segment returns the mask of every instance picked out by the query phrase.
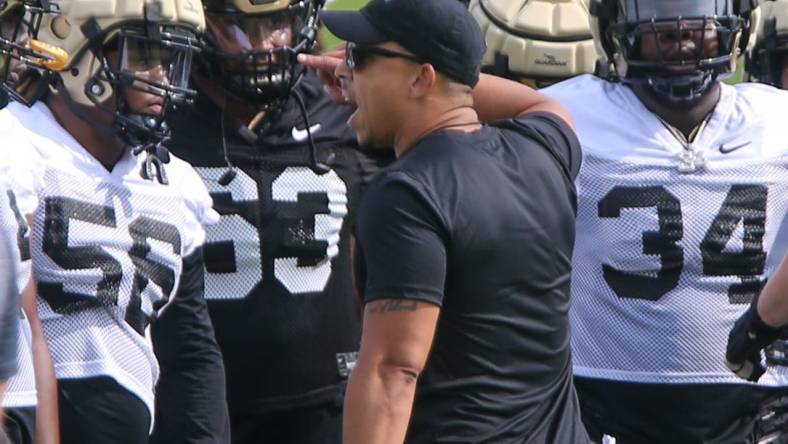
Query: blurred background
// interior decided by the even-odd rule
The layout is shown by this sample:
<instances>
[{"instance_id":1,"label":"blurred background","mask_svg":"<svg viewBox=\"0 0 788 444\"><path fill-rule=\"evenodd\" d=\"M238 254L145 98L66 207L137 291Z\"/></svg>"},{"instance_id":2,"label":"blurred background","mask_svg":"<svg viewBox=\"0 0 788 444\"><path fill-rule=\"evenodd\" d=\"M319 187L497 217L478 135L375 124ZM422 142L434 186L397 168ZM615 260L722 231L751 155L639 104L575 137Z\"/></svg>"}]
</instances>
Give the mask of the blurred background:
<instances>
[{"instance_id":1,"label":"blurred background","mask_svg":"<svg viewBox=\"0 0 788 444\"><path fill-rule=\"evenodd\" d=\"M326 5L327 9L345 10L350 9L358 9L369 1L367 0L327 0ZM334 48L340 41L323 27L320 32L319 36L321 45L324 50L329 50Z\"/></svg>"}]
</instances>

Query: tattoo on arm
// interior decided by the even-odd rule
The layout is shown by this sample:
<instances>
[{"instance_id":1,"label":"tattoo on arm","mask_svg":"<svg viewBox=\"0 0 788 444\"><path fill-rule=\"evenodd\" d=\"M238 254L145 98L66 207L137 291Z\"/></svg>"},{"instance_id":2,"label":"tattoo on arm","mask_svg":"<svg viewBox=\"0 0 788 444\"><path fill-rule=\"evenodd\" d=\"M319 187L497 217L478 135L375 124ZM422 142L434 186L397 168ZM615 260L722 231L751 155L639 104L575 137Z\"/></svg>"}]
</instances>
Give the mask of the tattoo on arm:
<instances>
[{"instance_id":1,"label":"tattoo on arm","mask_svg":"<svg viewBox=\"0 0 788 444\"><path fill-rule=\"evenodd\" d=\"M370 308L366 312L370 314L383 314L393 312L412 312L418 309L418 301L401 299L390 299L371 304Z\"/></svg>"}]
</instances>

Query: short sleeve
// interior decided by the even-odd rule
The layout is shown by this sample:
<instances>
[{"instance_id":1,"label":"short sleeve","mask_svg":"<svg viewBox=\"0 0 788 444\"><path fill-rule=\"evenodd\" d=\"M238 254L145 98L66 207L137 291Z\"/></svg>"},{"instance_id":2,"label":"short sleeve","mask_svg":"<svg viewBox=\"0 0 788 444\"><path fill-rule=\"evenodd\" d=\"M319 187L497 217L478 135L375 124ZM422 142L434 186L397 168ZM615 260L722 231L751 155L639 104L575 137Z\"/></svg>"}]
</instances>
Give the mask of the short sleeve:
<instances>
[{"instance_id":1,"label":"short sleeve","mask_svg":"<svg viewBox=\"0 0 788 444\"><path fill-rule=\"evenodd\" d=\"M14 156L0 160L3 164L2 173L8 186L15 196L15 203L19 211L26 216L34 213L39 203L39 192L43 187L44 177L46 169L46 160L42 159L36 147L23 138L15 137L8 142L13 148L13 152L26 154L22 156ZM11 153L3 153L8 156Z\"/></svg>"},{"instance_id":2,"label":"short sleeve","mask_svg":"<svg viewBox=\"0 0 788 444\"><path fill-rule=\"evenodd\" d=\"M212 225L219 221L220 216L213 208L213 201L203 181L193 168L189 167L186 175L184 184L187 186L184 191L187 198L187 203L202 225Z\"/></svg>"},{"instance_id":3,"label":"short sleeve","mask_svg":"<svg viewBox=\"0 0 788 444\"><path fill-rule=\"evenodd\" d=\"M179 159L173 159L174 171L177 171L177 179L171 177L171 181L177 180L177 185L184 203L191 214L188 223L183 228L188 235L188 240L184 243L182 255L187 256L204 245L206 237L205 226L214 224L219 221L220 216L213 208L213 201L203 181L190 165Z\"/></svg>"},{"instance_id":4,"label":"short sleeve","mask_svg":"<svg viewBox=\"0 0 788 444\"><path fill-rule=\"evenodd\" d=\"M526 114L510 121L503 125L528 137L543 145L558 162L570 180L574 181L579 172L582 160L581 146L576 134L566 121L555 114L544 112L535 112Z\"/></svg>"},{"instance_id":5,"label":"short sleeve","mask_svg":"<svg viewBox=\"0 0 788 444\"><path fill-rule=\"evenodd\" d=\"M439 209L431 200L416 181L402 172L386 172L372 183L363 199L360 210L357 230L359 250L363 256L357 276L366 280L359 285L366 302L382 299L409 299L426 301L438 305L442 304L446 276L447 254L446 250L447 236Z\"/></svg>"}]
</instances>

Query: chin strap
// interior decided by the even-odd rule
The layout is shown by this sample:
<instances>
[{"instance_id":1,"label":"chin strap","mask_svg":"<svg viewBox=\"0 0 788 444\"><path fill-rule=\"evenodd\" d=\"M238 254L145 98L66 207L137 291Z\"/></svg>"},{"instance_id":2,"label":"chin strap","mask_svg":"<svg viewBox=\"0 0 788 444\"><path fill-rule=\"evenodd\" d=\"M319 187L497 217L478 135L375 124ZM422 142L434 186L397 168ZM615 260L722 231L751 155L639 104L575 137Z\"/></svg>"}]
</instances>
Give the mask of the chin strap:
<instances>
[{"instance_id":1,"label":"chin strap","mask_svg":"<svg viewBox=\"0 0 788 444\"><path fill-rule=\"evenodd\" d=\"M144 152L146 154L141 171L141 177L147 180L157 179L162 185L168 185L168 180L163 166L171 161L168 149L163 145L171 139L169 128L165 121L147 115L135 114L124 116L123 122L127 126L120 128L124 135L123 139L132 148L132 153L136 156ZM152 134L156 134L156 137L148 137Z\"/></svg>"},{"instance_id":2,"label":"chin strap","mask_svg":"<svg viewBox=\"0 0 788 444\"><path fill-rule=\"evenodd\" d=\"M658 97L673 105L683 105L697 100L709 91L718 79L718 76L712 73L704 73L700 75L685 75L669 77L646 77L645 85Z\"/></svg>"},{"instance_id":3,"label":"chin strap","mask_svg":"<svg viewBox=\"0 0 788 444\"><path fill-rule=\"evenodd\" d=\"M147 180L153 180L154 176L162 185L168 185L168 181L166 173L163 165L170 162L170 155L168 150L163 144L171 138L167 135L160 140L152 142L139 142L131 144L132 148L132 154L136 156L144 152L147 154L146 158L141 169L141 177ZM62 81L56 82L56 87L63 97L66 107L75 115L84 121L89 123L96 129L104 133L112 134L118 137L120 133L115 128L100 124L96 122L83 112L73 101L64 87ZM126 134L129 135L130 128L126 128ZM125 144L129 142L121 137Z\"/></svg>"},{"instance_id":4,"label":"chin strap","mask_svg":"<svg viewBox=\"0 0 788 444\"><path fill-rule=\"evenodd\" d=\"M306 130L310 151L310 164L317 174L325 174L331 170L329 166L319 161L317 151L317 146L313 138L308 113L304 99L298 91L294 89L292 92L293 97L295 98L302 116Z\"/></svg>"},{"instance_id":5,"label":"chin strap","mask_svg":"<svg viewBox=\"0 0 788 444\"><path fill-rule=\"evenodd\" d=\"M155 179L164 186L169 184L164 165L170 162L170 155L168 149L162 144L168 140L168 138L160 142L154 144L138 145L132 149L132 154L137 156L145 151L146 155L140 173L142 178L149 180Z\"/></svg>"},{"instance_id":6,"label":"chin strap","mask_svg":"<svg viewBox=\"0 0 788 444\"><path fill-rule=\"evenodd\" d=\"M147 180L153 180L154 176L162 185L168 185L168 179L163 165L170 162L170 155L168 150L163 144L169 140L170 136L164 136L160 141L145 143L141 142L132 145L132 154L136 156L144 152L147 154L146 158L141 169L141 177ZM69 111L84 121L90 123L93 127L101 132L111 134L118 136L118 132L115 128L100 124L83 112L71 98L61 79L57 77L54 83L57 90L61 95L66 106Z\"/></svg>"}]
</instances>

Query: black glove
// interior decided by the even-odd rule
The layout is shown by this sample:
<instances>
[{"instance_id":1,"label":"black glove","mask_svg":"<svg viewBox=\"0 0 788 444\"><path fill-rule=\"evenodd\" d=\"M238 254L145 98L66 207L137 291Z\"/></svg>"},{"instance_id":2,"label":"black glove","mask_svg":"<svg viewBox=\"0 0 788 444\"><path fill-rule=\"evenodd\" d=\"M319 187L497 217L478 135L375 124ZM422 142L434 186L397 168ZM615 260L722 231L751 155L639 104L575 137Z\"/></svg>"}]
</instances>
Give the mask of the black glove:
<instances>
[{"instance_id":1,"label":"black glove","mask_svg":"<svg viewBox=\"0 0 788 444\"><path fill-rule=\"evenodd\" d=\"M752 302L749 308L736 322L729 335L726 354L726 366L741 378L755 382L764 374L766 369L761 363L761 350L779 338L782 329L771 327L765 324L757 313L757 296Z\"/></svg>"},{"instance_id":2,"label":"black glove","mask_svg":"<svg viewBox=\"0 0 788 444\"><path fill-rule=\"evenodd\" d=\"M788 443L788 397L780 396L763 406L756 419L753 442L760 444L784 444Z\"/></svg>"}]
</instances>

